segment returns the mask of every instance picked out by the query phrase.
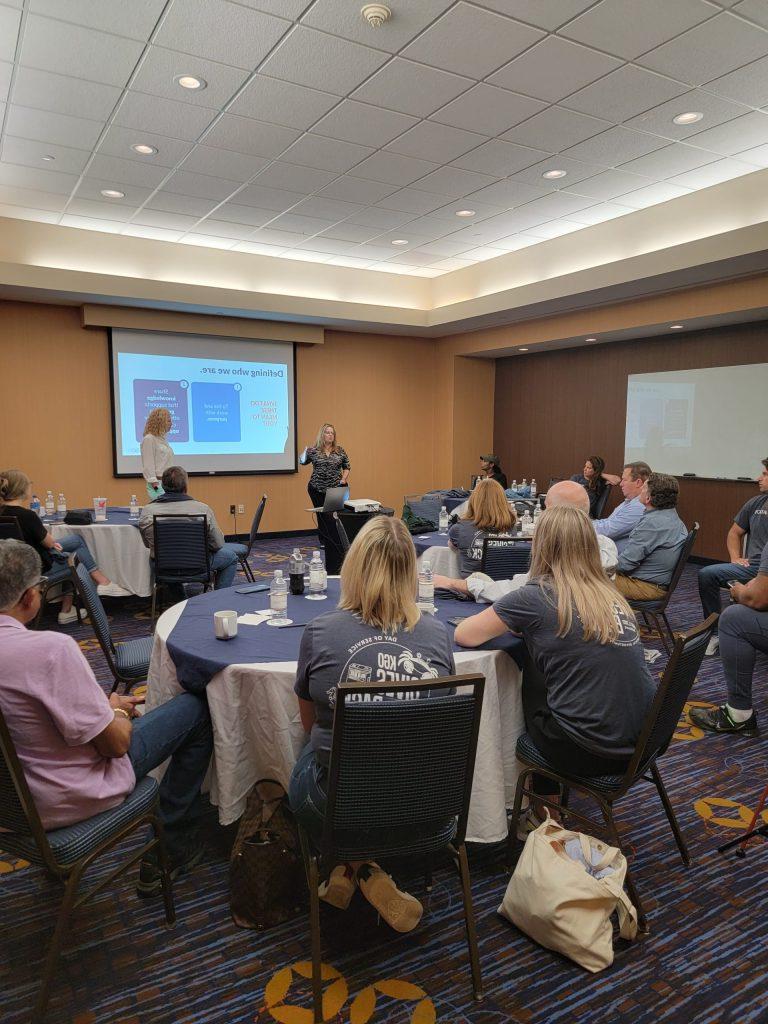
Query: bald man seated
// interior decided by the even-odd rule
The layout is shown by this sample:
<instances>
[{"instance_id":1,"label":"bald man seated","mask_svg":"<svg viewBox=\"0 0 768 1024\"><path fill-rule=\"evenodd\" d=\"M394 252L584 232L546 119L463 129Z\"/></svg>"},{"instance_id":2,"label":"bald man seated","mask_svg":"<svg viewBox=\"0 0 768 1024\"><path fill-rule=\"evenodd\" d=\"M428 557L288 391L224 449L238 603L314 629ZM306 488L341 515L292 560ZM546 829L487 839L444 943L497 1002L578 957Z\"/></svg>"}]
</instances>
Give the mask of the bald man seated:
<instances>
[{"instance_id":1,"label":"bald man seated","mask_svg":"<svg viewBox=\"0 0 768 1024\"><path fill-rule=\"evenodd\" d=\"M483 573L477 572L464 579L456 579L439 575L434 575L434 584L436 588L450 589L458 593L469 594L478 602L491 604L507 594L525 585L529 579L529 573L515 575L511 580L495 580ZM547 509L563 505L575 506L589 514L589 496L582 485L573 481L561 481L549 488L544 504ZM616 545L612 539L599 534L597 538L603 568L609 576L613 577L619 559Z\"/></svg>"}]
</instances>

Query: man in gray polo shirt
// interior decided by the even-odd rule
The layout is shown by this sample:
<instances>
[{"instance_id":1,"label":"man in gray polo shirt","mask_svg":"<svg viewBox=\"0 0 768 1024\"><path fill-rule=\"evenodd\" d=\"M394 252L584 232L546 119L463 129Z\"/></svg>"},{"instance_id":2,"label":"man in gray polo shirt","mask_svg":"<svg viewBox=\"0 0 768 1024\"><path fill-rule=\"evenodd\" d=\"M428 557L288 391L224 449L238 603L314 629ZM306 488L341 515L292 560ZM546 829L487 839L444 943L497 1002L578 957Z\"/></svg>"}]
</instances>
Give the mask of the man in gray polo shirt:
<instances>
[{"instance_id":1,"label":"man in gray polo shirt","mask_svg":"<svg viewBox=\"0 0 768 1024\"><path fill-rule=\"evenodd\" d=\"M688 532L678 515L676 509L680 488L675 477L658 473L651 473L638 496L645 507L645 512L631 534L619 558L616 586L628 600L655 600L664 596Z\"/></svg>"}]
</instances>

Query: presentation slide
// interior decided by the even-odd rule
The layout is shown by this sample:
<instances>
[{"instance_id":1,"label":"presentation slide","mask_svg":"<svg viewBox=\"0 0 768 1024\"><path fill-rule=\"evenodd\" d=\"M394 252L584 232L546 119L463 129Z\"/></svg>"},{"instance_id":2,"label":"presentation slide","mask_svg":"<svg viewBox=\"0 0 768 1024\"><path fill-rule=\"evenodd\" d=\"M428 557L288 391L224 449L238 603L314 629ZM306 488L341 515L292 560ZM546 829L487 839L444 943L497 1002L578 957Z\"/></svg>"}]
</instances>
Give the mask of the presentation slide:
<instances>
[{"instance_id":1,"label":"presentation slide","mask_svg":"<svg viewBox=\"0 0 768 1024\"><path fill-rule=\"evenodd\" d=\"M745 365L634 375L628 376L625 445L625 461L645 460L654 470L678 476L693 474L700 477L729 479L754 478L759 474L761 460L765 455L768 433L768 403L764 400L768 383L768 364Z\"/></svg>"},{"instance_id":2,"label":"presentation slide","mask_svg":"<svg viewBox=\"0 0 768 1024\"><path fill-rule=\"evenodd\" d=\"M168 408L173 425L167 437L179 463L192 473L290 472L296 470L294 376L294 350L292 342L270 342L116 329L112 330L111 353L114 417L115 468L118 475L141 473L140 445L147 416L154 408Z\"/></svg>"}]
</instances>

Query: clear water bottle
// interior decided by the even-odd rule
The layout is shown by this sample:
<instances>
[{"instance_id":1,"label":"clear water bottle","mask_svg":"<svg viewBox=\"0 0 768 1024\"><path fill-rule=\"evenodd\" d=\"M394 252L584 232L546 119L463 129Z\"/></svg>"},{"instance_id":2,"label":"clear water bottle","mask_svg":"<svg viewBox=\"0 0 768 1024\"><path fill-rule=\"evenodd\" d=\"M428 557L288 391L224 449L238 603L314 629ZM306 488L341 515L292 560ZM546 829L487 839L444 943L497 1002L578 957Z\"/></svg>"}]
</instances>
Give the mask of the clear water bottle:
<instances>
[{"instance_id":1,"label":"clear water bottle","mask_svg":"<svg viewBox=\"0 0 768 1024\"><path fill-rule=\"evenodd\" d=\"M536 498L538 493L536 479L532 477L530 488L530 494L531 498Z\"/></svg>"},{"instance_id":2,"label":"clear water bottle","mask_svg":"<svg viewBox=\"0 0 768 1024\"><path fill-rule=\"evenodd\" d=\"M55 503L52 490L48 490L46 495L45 504L45 517L50 520L54 519L55 511Z\"/></svg>"},{"instance_id":3,"label":"clear water bottle","mask_svg":"<svg viewBox=\"0 0 768 1024\"><path fill-rule=\"evenodd\" d=\"M271 626L281 626L290 624L292 620L287 617L288 580L284 579L282 571L278 569L274 571L274 576L270 586L270 606L271 616L266 622Z\"/></svg>"},{"instance_id":4,"label":"clear water bottle","mask_svg":"<svg viewBox=\"0 0 768 1024\"><path fill-rule=\"evenodd\" d=\"M138 501L136 495L132 493L129 504L129 521L137 521L140 514Z\"/></svg>"},{"instance_id":5,"label":"clear water bottle","mask_svg":"<svg viewBox=\"0 0 768 1024\"><path fill-rule=\"evenodd\" d=\"M439 533L443 535L448 534L449 516L445 505L442 505L439 514Z\"/></svg>"},{"instance_id":6,"label":"clear water bottle","mask_svg":"<svg viewBox=\"0 0 768 1024\"><path fill-rule=\"evenodd\" d=\"M420 610L431 614L436 611L434 603L434 582L431 564L430 560L424 560L420 568L418 579L418 599L417 603Z\"/></svg>"},{"instance_id":7,"label":"clear water bottle","mask_svg":"<svg viewBox=\"0 0 768 1024\"><path fill-rule=\"evenodd\" d=\"M67 509L66 501L64 493L59 493L57 504L57 521L62 522L65 520Z\"/></svg>"},{"instance_id":8,"label":"clear water bottle","mask_svg":"<svg viewBox=\"0 0 768 1024\"><path fill-rule=\"evenodd\" d=\"M289 577L290 593L297 596L304 594L304 576L305 564L299 548L295 548L289 562Z\"/></svg>"},{"instance_id":9,"label":"clear water bottle","mask_svg":"<svg viewBox=\"0 0 768 1024\"><path fill-rule=\"evenodd\" d=\"M515 478L512 482L511 487L510 489L515 490L517 490L518 486L517 481Z\"/></svg>"},{"instance_id":10,"label":"clear water bottle","mask_svg":"<svg viewBox=\"0 0 768 1024\"><path fill-rule=\"evenodd\" d=\"M532 533L533 525L533 521L530 513L527 509L523 515L521 523L523 535L530 534Z\"/></svg>"},{"instance_id":11,"label":"clear water bottle","mask_svg":"<svg viewBox=\"0 0 768 1024\"><path fill-rule=\"evenodd\" d=\"M542 513L541 507L537 504L534 509L533 514L533 524L534 528L535 528Z\"/></svg>"},{"instance_id":12,"label":"clear water bottle","mask_svg":"<svg viewBox=\"0 0 768 1024\"><path fill-rule=\"evenodd\" d=\"M33 494L30 504L30 509L42 518L43 511L39 497L35 494Z\"/></svg>"},{"instance_id":13,"label":"clear water bottle","mask_svg":"<svg viewBox=\"0 0 768 1024\"><path fill-rule=\"evenodd\" d=\"M305 596L310 600L325 600L327 596L325 592L326 582L326 575L324 566L320 556L319 550L314 550L309 567L309 593Z\"/></svg>"},{"instance_id":14,"label":"clear water bottle","mask_svg":"<svg viewBox=\"0 0 768 1024\"><path fill-rule=\"evenodd\" d=\"M523 478L521 486L522 489L526 488L528 484L527 479L528 478Z\"/></svg>"}]
</instances>

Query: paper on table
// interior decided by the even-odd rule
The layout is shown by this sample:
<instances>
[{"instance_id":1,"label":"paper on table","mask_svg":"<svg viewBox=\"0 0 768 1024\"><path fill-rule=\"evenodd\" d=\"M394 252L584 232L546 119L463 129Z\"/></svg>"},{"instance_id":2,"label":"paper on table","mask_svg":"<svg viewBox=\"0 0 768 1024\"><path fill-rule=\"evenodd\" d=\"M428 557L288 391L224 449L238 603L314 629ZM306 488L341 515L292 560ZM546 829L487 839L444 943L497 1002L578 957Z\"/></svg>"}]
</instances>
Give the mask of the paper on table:
<instances>
[{"instance_id":1,"label":"paper on table","mask_svg":"<svg viewBox=\"0 0 768 1024\"><path fill-rule=\"evenodd\" d=\"M248 613L238 616L238 624L257 626L271 617L272 613L268 610L261 611L252 613Z\"/></svg>"}]
</instances>

